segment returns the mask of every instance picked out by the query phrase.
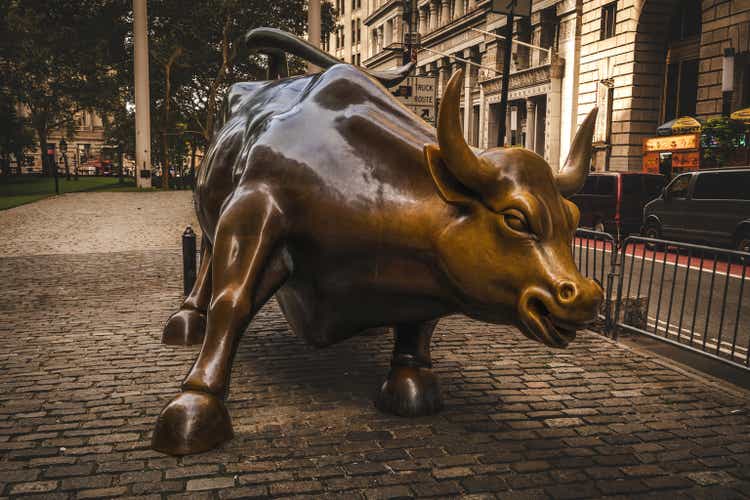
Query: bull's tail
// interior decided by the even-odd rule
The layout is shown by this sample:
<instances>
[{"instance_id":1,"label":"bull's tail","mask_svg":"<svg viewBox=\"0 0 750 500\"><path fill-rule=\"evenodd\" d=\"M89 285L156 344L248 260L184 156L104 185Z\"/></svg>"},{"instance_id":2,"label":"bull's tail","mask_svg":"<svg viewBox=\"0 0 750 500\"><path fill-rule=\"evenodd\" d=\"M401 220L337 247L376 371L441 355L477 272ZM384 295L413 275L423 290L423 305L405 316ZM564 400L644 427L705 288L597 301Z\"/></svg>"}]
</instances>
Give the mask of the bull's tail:
<instances>
[{"instance_id":1,"label":"bull's tail","mask_svg":"<svg viewBox=\"0 0 750 500\"><path fill-rule=\"evenodd\" d=\"M324 69L342 62L306 41L282 30L271 28L259 28L249 31L244 38L249 49L269 55L269 79L275 79L288 76L288 71L285 54L289 53ZM392 70L376 71L359 68L364 72L377 80L386 87L392 87L402 82L413 68L414 63L409 63Z\"/></svg>"}]
</instances>

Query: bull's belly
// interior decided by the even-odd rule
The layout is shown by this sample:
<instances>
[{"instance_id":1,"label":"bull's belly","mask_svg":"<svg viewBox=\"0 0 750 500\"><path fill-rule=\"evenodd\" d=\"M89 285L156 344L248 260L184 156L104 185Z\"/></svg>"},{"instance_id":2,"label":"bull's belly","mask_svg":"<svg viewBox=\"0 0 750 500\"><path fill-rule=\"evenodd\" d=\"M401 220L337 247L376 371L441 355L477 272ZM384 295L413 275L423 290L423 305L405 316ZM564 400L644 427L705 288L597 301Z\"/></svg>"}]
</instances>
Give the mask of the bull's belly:
<instances>
[{"instance_id":1,"label":"bull's belly","mask_svg":"<svg viewBox=\"0 0 750 500\"><path fill-rule=\"evenodd\" d=\"M427 298L397 294L388 294L378 290L346 287L339 289L328 287L321 289L314 283L291 279L276 293L276 298L285 316L293 331L312 345L323 347L348 339L366 330L403 323L421 322L433 319L449 313L445 305Z\"/></svg>"}]
</instances>

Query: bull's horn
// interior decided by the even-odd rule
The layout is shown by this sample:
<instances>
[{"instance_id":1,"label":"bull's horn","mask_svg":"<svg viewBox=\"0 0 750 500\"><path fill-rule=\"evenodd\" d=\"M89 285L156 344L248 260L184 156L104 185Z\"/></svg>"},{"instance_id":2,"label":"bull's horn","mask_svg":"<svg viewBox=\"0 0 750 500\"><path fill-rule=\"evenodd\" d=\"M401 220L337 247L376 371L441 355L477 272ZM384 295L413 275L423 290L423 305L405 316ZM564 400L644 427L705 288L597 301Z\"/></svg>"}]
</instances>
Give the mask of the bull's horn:
<instances>
[{"instance_id":1,"label":"bull's horn","mask_svg":"<svg viewBox=\"0 0 750 500\"><path fill-rule=\"evenodd\" d=\"M447 167L450 171L462 184L478 193L487 189L489 183L496 178L496 171L488 166L477 157L465 141L460 126L459 104L461 84L463 80L463 70L459 69L452 76L447 85L439 107L437 127L437 133L439 146Z\"/></svg>"},{"instance_id":2,"label":"bull's horn","mask_svg":"<svg viewBox=\"0 0 750 500\"><path fill-rule=\"evenodd\" d=\"M556 176L556 183L559 191L563 196L568 197L577 193L583 186L588 176L592 150L592 143L598 109L595 107L590 112L580 127L572 143L568 157L563 167Z\"/></svg>"}]
</instances>

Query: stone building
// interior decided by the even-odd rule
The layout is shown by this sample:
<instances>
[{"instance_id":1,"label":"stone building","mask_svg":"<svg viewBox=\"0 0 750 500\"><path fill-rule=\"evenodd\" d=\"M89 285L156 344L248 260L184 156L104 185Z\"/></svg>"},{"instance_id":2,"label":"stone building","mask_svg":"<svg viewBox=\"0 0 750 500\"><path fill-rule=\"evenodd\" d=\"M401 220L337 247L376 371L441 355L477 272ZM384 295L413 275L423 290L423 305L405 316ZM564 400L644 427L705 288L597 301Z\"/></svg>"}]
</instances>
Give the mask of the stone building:
<instances>
[{"instance_id":1,"label":"stone building","mask_svg":"<svg viewBox=\"0 0 750 500\"><path fill-rule=\"evenodd\" d=\"M565 154L577 116L577 70L575 56L579 47L577 35L580 29L581 10L575 0L535 0L531 19L518 19L514 24L514 37L541 49L513 44L506 138L498 138L500 118L499 113L503 41L496 36L504 30L506 18L490 12L490 2L486 0L418 0L414 5L417 10L413 15L411 29L403 14L410 6L403 0L366 0L366 9L363 28L366 33L362 64L369 68L387 69L403 63L402 45L406 32L419 32L420 46L416 74L436 76L439 96L451 74L460 67L466 67L462 111L464 132L470 144L485 148L502 144L527 147L541 154L554 166L559 165L561 155Z\"/></svg>"},{"instance_id":2,"label":"stone building","mask_svg":"<svg viewBox=\"0 0 750 500\"><path fill-rule=\"evenodd\" d=\"M579 117L589 107L598 104L601 110L597 131L597 152L595 162L598 169L623 170L641 170L643 140L655 135L659 125L679 116L693 116L704 119L722 115L723 99L722 84L725 53L734 63L727 78L732 82L733 92L728 96L730 112L750 105L750 0L592 0L582 2L582 23L581 35Z\"/></svg>"},{"instance_id":3,"label":"stone building","mask_svg":"<svg viewBox=\"0 0 750 500\"><path fill-rule=\"evenodd\" d=\"M58 130L51 130L47 138L48 150L53 151L53 158L60 172L64 172L64 164L59 142L64 138L67 144L67 151L68 165L71 172L78 166L80 175L94 174L93 167L101 157L104 146L104 129L101 117L91 111L82 111L76 114L72 135L68 135L68 131ZM37 140L36 150L27 154L23 165L20 166L20 173L39 173L43 172L42 163L42 152ZM23 115L26 111L19 105L18 113ZM13 161L10 166L15 169L19 166Z\"/></svg>"},{"instance_id":4,"label":"stone building","mask_svg":"<svg viewBox=\"0 0 750 500\"><path fill-rule=\"evenodd\" d=\"M534 47L513 43L512 52L508 117L499 117L503 40L496 37L504 32L506 17L490 12L490 0L415 0L411 27L403 20L408 0L363 0L362 11L357 11L363 35L357 48L362 66L384 69L403 64L401 48L406 33L419 32L420 44L416 74L436 76L439 94L453 71L466 65L462 113L465 136L471 144L481 147L522 145L539 153L556 169L565 158L577 126L594 105L601 108L596 130L593 166L598 170L642 170L643 140L654 135L661 124L682 115L705 119L721 115L723 106L733 111L750 105L750 0L534 0L531 18L515 19L512 37ZM353 51L345 47L330 52L350 63ZM498 138L499 120L506 119L506 137ZM341 25L345 34L354 24L345 16ZM724 94L722 83L733 92Z\"/></svg>"},{"instance_id":5,"label":"stone building","mask_svg":"<svg viewBox=\"0 0 750 500\"><path fill-rule=\"evenodd\" d=\"M369 3L374 0L331 0L338 15L338 22L335 28L328 38L322 40L323 48L331 54L345 62L360 66L364 58L363 54L367 53L367 38L363 39L363 21L369 8Z\"/></svg>"}]
</instances>

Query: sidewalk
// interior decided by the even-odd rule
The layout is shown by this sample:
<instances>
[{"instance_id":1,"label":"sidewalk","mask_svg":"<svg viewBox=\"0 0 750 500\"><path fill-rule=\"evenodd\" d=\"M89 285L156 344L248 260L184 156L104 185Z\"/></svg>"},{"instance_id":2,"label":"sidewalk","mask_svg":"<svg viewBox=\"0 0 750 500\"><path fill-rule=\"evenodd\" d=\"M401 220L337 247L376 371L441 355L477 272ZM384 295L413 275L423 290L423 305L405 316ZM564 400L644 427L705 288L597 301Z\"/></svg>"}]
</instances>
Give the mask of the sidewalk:
<instances>
[{"instance_id":1,"label":"sidewalk","mask_svg":"<svg viewBox=\"0 0 750 500\"><path fill-rule=\"evenodd\" d=\"M161 346L159 339L164 321L179 304L181 288L180 230L194 221L189 192L70 195L0 212L0 274L4 286L0 306L0 497L79 498L141 495L151 498L220 498L292 495L361 498L473 495L490 498L652 497L657 498L750 498L750 393L674 367L650 354L621 346L591 332L584 332L567 350L557 351L527 340L513 328L484 324L456 316L441 321L433 341L434 366L443 386L445 410L437 416L410 420L383 414L374 409L372 398L387 372L392 343L388 335L360 337L320 351L293 337L274 302L262 310L245 335L235 361L229 407L237 436L220 450L176 460L148 448L156 414L176 392L198 349ZM113 216L85 219L95 206L92 196ZM36 227L52 213L59 226Z\"/></svg>"}]
</instances>

